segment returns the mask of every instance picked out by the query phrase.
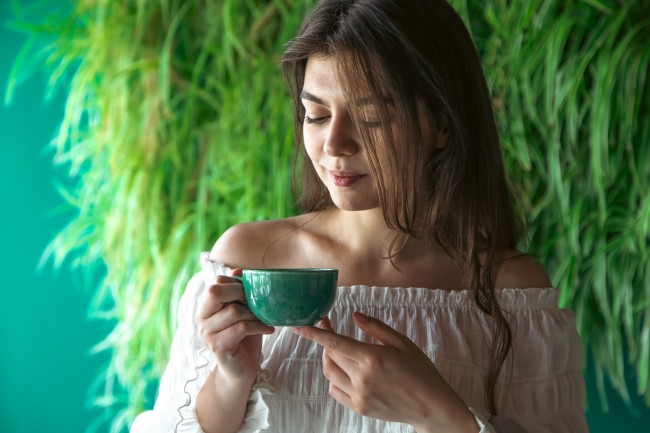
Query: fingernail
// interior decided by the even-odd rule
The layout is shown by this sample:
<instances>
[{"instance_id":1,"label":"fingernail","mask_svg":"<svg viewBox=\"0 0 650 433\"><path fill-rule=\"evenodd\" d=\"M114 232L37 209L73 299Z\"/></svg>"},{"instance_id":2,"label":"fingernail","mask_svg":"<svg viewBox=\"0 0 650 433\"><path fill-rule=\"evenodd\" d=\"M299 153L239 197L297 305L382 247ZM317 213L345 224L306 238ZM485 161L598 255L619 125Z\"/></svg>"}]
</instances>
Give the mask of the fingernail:
<instances>
[{"instance_id":1,"label":"fingernail","mask_svg":"<svg viewBox=\"0 0 650 433\"><path fill-rule=\"evenodd\" d=\"M294 327L293 329L292 327L292 332L295 334L302 336L304 332L303 328L299 327Z\"/></svg>"}]
</instances>

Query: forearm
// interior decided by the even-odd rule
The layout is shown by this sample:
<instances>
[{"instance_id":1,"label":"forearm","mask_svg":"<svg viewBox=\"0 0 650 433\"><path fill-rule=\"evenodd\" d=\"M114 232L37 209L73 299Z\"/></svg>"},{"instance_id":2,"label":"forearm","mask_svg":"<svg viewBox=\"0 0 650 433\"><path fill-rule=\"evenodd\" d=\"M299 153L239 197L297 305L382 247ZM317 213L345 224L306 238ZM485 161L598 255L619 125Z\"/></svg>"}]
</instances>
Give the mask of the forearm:
<instances>
[{"instance_id":1,"label":"forearm","mask_svg":"<svg viewBox=\"0 0 650 433\"><path fill-rule=\"evenodd\" d=\"M246 412L248 399L252 388L252 383L248 384L242 384L230 383L220 376L218 367L213 370L197 396L196 411L197 418L202 429L206 433L234 433L239 430L243 422Z\"/></svg>"}]
</instances>

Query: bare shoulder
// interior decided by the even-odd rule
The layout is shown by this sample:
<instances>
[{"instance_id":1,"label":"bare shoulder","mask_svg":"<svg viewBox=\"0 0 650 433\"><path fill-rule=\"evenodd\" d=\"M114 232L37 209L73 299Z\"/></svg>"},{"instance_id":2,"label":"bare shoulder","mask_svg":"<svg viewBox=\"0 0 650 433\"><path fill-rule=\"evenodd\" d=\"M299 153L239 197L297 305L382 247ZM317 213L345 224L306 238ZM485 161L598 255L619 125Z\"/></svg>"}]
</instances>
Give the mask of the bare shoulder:
<instances>
[{"instance_id":1,"label":"bare shoulder","mask_svg":"<svg viewBox=\"0 0 650 433\"><path fill-rule=\"evenodd\" d=\"M495 285L498 288L547 288L552 286L548 273L542 264L532 255L513 250L509 250L500 264L497 274Z\"/></svg>"},{"instance_id":2,"label":"bare shoulder","mask_svg":"<svg viewBox=\"0 0 650 433\"><path fill-rule=\"evenodd\" d=\"M291 218L241 223L231 227L224 232L216 242L210 253L210 260L232 267L253 268L273 267L278 266L274 252L279 244L290 250L290 245L286 245L292 242L291 234L298 225L295 217Z\"/></svg>"}]
</instances>

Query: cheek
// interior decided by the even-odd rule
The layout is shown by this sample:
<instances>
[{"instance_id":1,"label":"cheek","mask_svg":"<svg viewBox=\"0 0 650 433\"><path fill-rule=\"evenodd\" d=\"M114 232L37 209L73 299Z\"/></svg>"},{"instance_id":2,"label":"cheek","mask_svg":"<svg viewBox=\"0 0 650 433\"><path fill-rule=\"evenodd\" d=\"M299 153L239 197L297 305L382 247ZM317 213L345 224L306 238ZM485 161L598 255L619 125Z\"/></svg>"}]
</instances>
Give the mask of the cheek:
<instances>
[{"instance_id":1,"label":"cheek","mask_svg":"<svg viewBox=\"0 0 650 433\"><path fill-rule=\"evenodd\" d=\"M319 147L318 134L304 130L303 131L303 145L310 159L314 162L318 159L319 150L321 147L320 145Z\"/></svg>"}]
</instances>

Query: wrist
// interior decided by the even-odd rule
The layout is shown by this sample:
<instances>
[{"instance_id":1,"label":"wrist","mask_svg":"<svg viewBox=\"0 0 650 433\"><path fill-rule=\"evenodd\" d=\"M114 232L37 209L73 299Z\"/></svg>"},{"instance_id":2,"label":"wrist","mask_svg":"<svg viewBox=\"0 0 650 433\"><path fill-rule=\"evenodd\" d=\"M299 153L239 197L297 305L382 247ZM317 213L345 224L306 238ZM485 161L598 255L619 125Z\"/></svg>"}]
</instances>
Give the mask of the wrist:
<instances>
[{"instance_id":1,"label":"wrist","mask_svg":"<svg viewBox=\"0 0 650 433\"><path fill-rule=\"evenodd\" d=\"M217 366L212 373L212 382L215 387L218 388L220 393L231 395L248 395L250 392L257 378L257 372L243 376L234 376L226 374L224 371Z\"/></svg>"},{"instance_id":2,"label":"wrist","mask_svg":"<svg viewBox=\"0 0 650 433\"><path fill-rule=\"evenodd\" d=\"M471 418L460 420L455 420L452 422L444 424L439 423L431 424L424 423L418 426L414 425L414 427L417 433L480 433L481 430L474 417L470 413Z\"/></svg>"},{"instance_id":3,"label":"wrist","mask_svg":"<svg viewBox=\"0 0 650 433\"><path fill-rule=\"evenodd\" d=\"M442 417L439 413L434 419L432 412L432 416L419 421L418 423L412 425L415 429L417 433L478 433L482 430L477 422L475 416L467 406L458 406L446 412Z\"/></svg>"}]
</instances>

